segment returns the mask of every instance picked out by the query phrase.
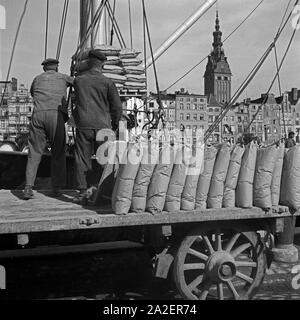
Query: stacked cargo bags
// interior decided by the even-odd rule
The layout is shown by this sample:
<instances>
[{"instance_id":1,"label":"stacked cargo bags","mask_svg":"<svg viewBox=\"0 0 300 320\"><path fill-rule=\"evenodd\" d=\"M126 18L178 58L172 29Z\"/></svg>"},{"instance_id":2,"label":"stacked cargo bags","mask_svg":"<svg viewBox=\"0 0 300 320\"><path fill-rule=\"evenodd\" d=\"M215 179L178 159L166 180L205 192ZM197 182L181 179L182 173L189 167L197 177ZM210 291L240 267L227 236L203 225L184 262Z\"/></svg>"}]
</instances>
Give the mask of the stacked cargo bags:
<instances>
[{"instance_id":1,"label":"stacked cargo bags","mask_svg":"<svg viewBox=\"0 0 300 320\"><path fill-rule=\"evenodd\" d=\"M215 161L218 149L216 147L212 146L207 146L204 151L204 155L203 168L198 180L196 192L196 199L195 208L198 209L206 209L207 205L206 206L207 196L209 191L211 178L212 176Z\"/></svg>"},{"instance_id":2,"label":"stacked cargo bags","mask_svg":"<svg viewBox=\"0 0 300 320\"><path fill-rule=\"evenodd\" d=\"M245 149L245 147L240 145L235 145L232 151L231 150L230 160L226 177L224 187L223 203L223 207L227 208L230 207L235 207L235 191L237 186L240 169L241 165L242 157L244 153Z\"/></svg>"},{"instance_id":3,"label":"stacked cargo bags","mask_svg":"<svg viewBox=\"0 0 300 320\"><path fill-rule=\"evenodd\" d=\"M211 178L207 199L207 208L222 208L222 203L224 191L224 185L228 169L230 158L230 147L226 144L222 144L219 148L216 158Z\"/></svg>"},{"instance_id":4,"label":"stacked cargo bags","mask_svg":"<svg viewBox=\"0 0 300 320\"><path fill-rule=\"evenodd\" d=\"M145 212L146 210L146 204L148 188L153 174L154 169L158 161L159 153L158 145L156 143L153 147L153 144L147 142L143 144L143 154L140 166L136 176L135 182L134 184L132 196L131 211L136 213Z\"/></svg>"},{"instance_id":5,"label":"stacked cargo bags","mask_svg":"<svg viewBox=\"0 0 300 320\"><path fill-rule=\"evenodd\" d=\"M189 163L184 157L185 152L190 152L188 147L180 147L176 150L176 154L174 163L167 192L164 210L169 212L180 211L181 197L185 184L186 177Z\"/></svg>"},{"instance_id":6,"label":"stacked cargo bags","mask_svg":"<svg viewBox=\"0 0 300 320\"><path fill-rule=\"evenodd\" d=\"M145 69L141 66L142 60L137 58L140 53L132 49L125 48L119 49L109 45L98 45L93 48L98 49L105 55L107 59L104 63L103 70L103 75L111 79L116 85L118 89L135 89L142 90L146 88L146 82ZM79 57L76 63L75 70L80 73L88 70L88 56L90 49L86 49Z\"/></svg>"},{"instance_id":7,"label":"stacked cargo bags","mask_svg":"<svg viewBox=\"0 0 300 320\"><path fill-rule=\"evenodd\" d=\"M276 144L268 147L258 149L256 163L254 179L253 188L253 206L259 207L263 209L268 210L272 207L271 187L274 169L277 158L277 153L278 155Z\"/></svg>"},{"instance_id":8,"label":"stacked cargo bags","mask_svg":"<svg viewBox=\"0 0 300 320\"><path fill-rule=\"evenodd\" d=\"M195 209L196 201L196 197L197 187L204 160L204 143L201 142L196 145L196 156L192 158L189 164L183 190L181 197L181 210L185 210L189 211Z\"/></svg>"},{"instance_id":9,"label":"stacked cargo bags","mask_svg":"<svg viewBox=\"0 0 300 320\"><path fill-rule=\"evenodd\" d=\"M271 185L271 189L272 205L274 206L278 206L279 202L280 193L280 189L282 174L283 164L283 160L285 152L285 147L284 143L280 143L277 147L277 152L275 164L273 172L272 182Z\"/></svg>"},{"instance_id":10,"label":"stacked cargo bags","mask_svg":"<svg viewBox=\"0 0 300 320\"><path fill-rule=\"evenodd\" d=\"M153 173L148 190L147 194L146 211L147 211L153 214L158 214L162 212L164 208L166 196L173 167L174 161L174 155L176 151L173 147L167 144L162 146L159 153L159 160L157 164L154 169Z\"/></svg>"},{"instance_id":11,"label":"stacked cargo bags","mask_svg":"<svg viewBox=\"0 0 300 320\"><path fill-rule=\"evenodd\" d=\"M236 191L235 196L236 197L235 202L237 207L247 208L253 206L253 185L255 169L257 153L257 143L251 142L245 147L245 151L243 155L239 174Z\"/></svg>"},{"instance_id":12,"label":"stacked cargo bags","mask_svg":"<svg viewBox=\"0 0 300 320\"><path fill-rule=\"evenodd\" d=\"M285 152L283 163L282 175L280 193L280 204L287 206L294 210L300 210L300 146L295 146L288 149Z\"/></svg>"}]
</instances>

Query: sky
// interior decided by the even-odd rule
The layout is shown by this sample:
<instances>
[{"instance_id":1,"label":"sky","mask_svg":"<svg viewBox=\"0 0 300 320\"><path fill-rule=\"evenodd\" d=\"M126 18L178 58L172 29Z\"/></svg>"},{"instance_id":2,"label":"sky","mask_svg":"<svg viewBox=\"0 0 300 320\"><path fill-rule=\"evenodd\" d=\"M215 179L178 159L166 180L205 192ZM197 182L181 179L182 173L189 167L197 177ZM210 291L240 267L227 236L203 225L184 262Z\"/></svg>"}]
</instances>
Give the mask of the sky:
<instances>
[{"instance_id":1,"label":"sky","mask_svg":"<svg viewBox=\"0 0 300 320\"><path fill-rule=\"evenodd\" d=\"M224 49L233 74L232 81L232 92L233 94L269 45L274 37L279 25L288 0L265 0L262 4L238 31L224 43ZM202 59L211 52L216 11L216 6L214 6L201 18L162 56L156 62L159 85L161 90L166 88ZM40 63L44 58L44 53L46 10L46 0L29 0L27 10L19 36L11 70L10 77L17 77L20 83L30 86L32 79L42 71ZM145 0L152 45L155 50L191 15L206 1L202 0ZM0 45L2 77L6 76L13 41L25 0L0 0L0 4L6 8L6 30L0 30ZM218 0L218 6L221 29L224 39L247 15L259 2L259 0ZM76 49L79 31L79 0L70 0L69 10L60 60L60 72L69 73L71 58ZM281 85L283 91L296 87L300 88L300 29L296 34L291 48L280 72ZM274 53L272 52L265 64L245 91L241 98L249 97L256 98L266 91L276 71ZM50 0L48 51L48 57L55 57L61 17L64 0ZM173 92L185 87L191 93L204 94L204 81L206 61L167 92ZM138 51L143 51L142 0L131 0L131 7L133 46ZM116 0L116 17L126 44L130 47L129 17L128 0ZM277 45L277 52L280 61L293 30L292 24L290 20ZM148 75L149 90L155 91L153 68L148 68ZM276 81L271 92L278 95L278 86ZM118 41L114 38L114 45L118 46ZM300 14L300 5L297 10ZM143 59L143 53L139 56Z\"/></svg>"}]
</instances>

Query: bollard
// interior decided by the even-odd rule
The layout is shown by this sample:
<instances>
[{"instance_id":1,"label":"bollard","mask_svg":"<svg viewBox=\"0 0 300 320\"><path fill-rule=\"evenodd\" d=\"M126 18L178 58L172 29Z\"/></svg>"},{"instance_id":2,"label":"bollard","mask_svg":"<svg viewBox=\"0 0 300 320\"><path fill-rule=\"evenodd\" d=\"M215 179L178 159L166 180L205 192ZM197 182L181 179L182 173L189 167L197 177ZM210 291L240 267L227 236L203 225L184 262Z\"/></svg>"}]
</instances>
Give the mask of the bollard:
<instances>
[{"instance_id":1,"label":"bollard","mask_svg":"<svg viewBox=\"0 0 300 320\"><path fill-rule=\"evenodd\" d=\"M284 218L284 221L283 232L278 234L275 240L275 248L272 250L274 255L274 260L277 262L294 263L298 261L298 252L297 248L293 245L295 229L296 217L286 217L288 218Z\"/></svg>"}]
</instances>

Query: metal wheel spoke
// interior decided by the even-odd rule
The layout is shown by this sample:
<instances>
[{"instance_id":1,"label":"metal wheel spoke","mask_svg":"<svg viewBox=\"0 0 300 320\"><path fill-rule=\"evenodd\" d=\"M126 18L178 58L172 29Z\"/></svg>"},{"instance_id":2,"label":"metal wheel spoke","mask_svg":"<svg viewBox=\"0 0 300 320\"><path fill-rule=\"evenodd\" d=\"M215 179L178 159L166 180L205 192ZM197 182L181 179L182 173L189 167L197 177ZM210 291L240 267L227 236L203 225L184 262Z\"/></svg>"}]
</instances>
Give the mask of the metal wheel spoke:
<instances>
[{"instance_id":1,"label":"metal wheel spoke","mask_svg":"<svg viewBox=\"0 0 300 320\"><path fill-rule=\"evenodd\" d=\"M251 244L250 243L247 243L243 244L238 247L231 252L231 254L234 258L236 257L244 251L250 247L251 247Z\"/></svg>"},{"instance_id":2,"label":"metal wheel spoke","mask_svg":"<svg viewBox=\"0 0 300 320\"><path fill-rule=\"evenodd\" d=\"M250 277L238 271L236 272L236 276L250 283L251 285L253 282L253 278Z\"/></svg>"},{"instance_id":3,"label":"metal wheel spoke","mask_svg":"<svg viewBox=\"0 0 300 320\"><path fill-rule=\"evenodd\" d=\"M217 287L219 299L222 300L224 300L224 296L223 283L218 283Z\"/></svg>"},{"instance_id":4,"label":"metal wheel spoke","mask_svg":"<svg viewBox=\"0 0 300 320\"><path fill-rule=\"evenodd\" d=\"M207 236L203 236L204 241L207 248L208 249L210 254L213 254L215 251L213 248L211 243L208 237Z\"/></svg>"},{"instance_id":5,"label":"metal wheel spoke","mask_svg":"<svg viewBox=\"0 0 300 320\"><path fill-rule=\"evenodd\" d=\"M184 264L183 269L184 270L190 270L203 269L205 268L205 264L203 263L187 263L189 264Z\"/></svg>"},{"instance_id":6,"label":"metal wheel spoke","mask_svg":"<svg viewBox=\"0 0 300 320\"><path fill-rule=\"evenodd\" d=\"M234 235L228 243L225 249L226 252L227 250L227 252L231 251L231 250L238 239L240 235L240 233L238 233Z\"/></svg>"},{"instance_id":7,"label":"metal wheel spoke","mask_svg":"<svg viewBox=\"0 0 300 320\"><path fill-rule=\"evenodd\" d=\"M257 262L251 261L236 261L235 263L236 267L257 267Z\"/></svg>"},{"instance_id":8,"label":"metal wheel spoke","mask_svg":"<svg viewBox=\"0 0 300 320\"><path fill-rule=\"evenodd\" d=\"M216 241L215 246L216 246L215 250L217 251L221 251L222 249L222 242L220 230L217 230L216 237Z\"/></svg>"},{"instance_id":9,"label":"metal wheel spoke","mask_svg":"<svg viewBox=\"0 0 300 320\"><path fill-rule=\"evenodd\" d=\"M194 279L189 285L188 283L188 287L191 291L197 287L203 280L203 275L200 275Z\"/></svg>"},{"instance_id":10,"label":"metal wheel spoke","mask_svg":"<svg viewBox=\"0 0 300 320\"><path fill-rule=\"evenodd\" d=\"M193 255L205 261L209 260L208 259L208 256L200 252L193 249L189 248L188 253Z\"/></svg>"},{"instance_id":11,"label":"metal wheel spoke","mask_svg":"<svg viewBox=\"0 0 300 320\"><path fill-rule=\"evenodd\" d=\"M199 298L199 300L204 300L206 299L209 292L210 286L211 288L212 283L207 277L205 280L204 278L201 284L200 285L198 290L197 288L197 294Z\"/></svg>"},{"instance_id":12,"label":"metal wheel spoke","mask_svg":"<svg viewBox=\"0 0 300 320\"><path fill-rule=\"evenodd\" d=\"M227 283L226 281L228 288L229 288L233 295L235 300L238 300L240 296L239 295L236 290L231 280L230 279Z\"/></svg>"}]
</instances>

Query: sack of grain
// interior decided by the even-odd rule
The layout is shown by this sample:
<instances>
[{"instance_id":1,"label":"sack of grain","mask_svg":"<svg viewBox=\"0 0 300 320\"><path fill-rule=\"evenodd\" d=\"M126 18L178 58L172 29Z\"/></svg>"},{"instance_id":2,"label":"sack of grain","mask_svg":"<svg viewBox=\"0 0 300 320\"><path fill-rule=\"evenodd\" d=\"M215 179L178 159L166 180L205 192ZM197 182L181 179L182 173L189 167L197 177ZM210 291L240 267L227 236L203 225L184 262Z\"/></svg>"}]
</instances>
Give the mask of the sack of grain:
<instances>
[{"instance_id":1,"label":"sack of grain","mask_svg":"<svg viewBox=\"0 0 300 320\"><path fill-rule=\"evenodd\" d=\"M204 209L206 208L206 204L207 196L209 190L211 178L217 153L218 149L214 147L215 146L205 147L204 154L203 169L201 173L200 174L197 186L196 195L196 206L195 204L196 209Z\"/></svg>"},{"instance_id":2,"label":"sack of grain","mask_svg":"<svg viewBox=\"0 0 300 320\"><path fill-rule=\"evenodd\" d=\"M147 193L148 189L154 169L158 161L159 153L158 145L150 142L144 142L143 145L143 156L141 162L134 184L132 195L131 211L136 213L145 212L146 208Z\"/></svg>"},{"instance_id":3,"label":"sack of grain","mask_svg":"<svg viewBox=\"0 0 300 320\"><path fill-rule=\"evenodd\" d=\"M175 162L173 167L167 192L166 197L164 210L170 212L176 211L180 210L180 201L184 186L187 172L188 168L188 163L184 162L183 155L182 147L178 147L176 153ZM189 147L183 147L186 149Z\"/></svg>"},{"instance_id":4,"label":"sack of grain","mask_svg":"<svg viewBox=\"0 0 300 320\"><path fill-rule=\"evenodd\" d=\"M235 191L237 184L240 169L243 153L244 155L245 148L244 146L236 145L235 146L231 152L227 175L226 176L224 187L224 191L223 200L222 206L226 208L227 207L235 207Z\"/></svg>"},{"instance_id":5,"label":"sack of grain","mask_svg":"<svg viewBox=\"0 0 300 320\"><path fill-rule=\"evenodd\" d=\"M226 143L220 146L216 158L210 184L207 200L207 208L221 208L222 204L224 189L224 185L228 169L230 158L230 153L231 149Z\"/></svg>"},{"instance_id":6,"label":"sack of grain","mask_svg":"<svg viewBox=\"0 0 300 320\"><path fill-rule=\"evenodd\" d=\"M240 170L238 180L236 191L236 206L245 208L253 206L253 184L255 168L257 152L257 143L251 142L246 146L245 151L243 156Z\"/></svg>"},{"instance_id":7,"label":"sack of grain","mask_svg":"<svg viewBox=\"0 0 300 320\"><path fill-rule=\"evenodd\" d=\"M187 211L196 209L195 208L196 196L197 187L200 174L203 163L204 157L204 143L201 142L196 145L196 154L194 158L191 163L190 163L185 181L184 188L181 197L181 210L187 210Z\"/></svg>"},{"instance_id":8,"label":"sack of grain","mask_svg":"<svg viewBox=\"0 0 300 320\"><path fill-rule=\"evenodd\" d=\"M122 75L118 74L108 73L103 73L104 76L110 79L115 83L117 83L124 84L126 81L126 77Z\"/></svg>"},{"instance_id":9,"label":"sack of grain","mask_svg":"<svg viewBox=\"0 0 300 320\"><path fill-rule=\"evenodd\" d=\"M136 74L126 74L127 81L135 82L139 82L146 83L146 78L145 74L138 75Z\"/></svg>"},{"instance_id":10,"label":"sack of grain","mask_svg":"<svg viewBox=\"0 0 300 320\"><path fill-rule=\"evenodd\" d=\"M137 58L137 57L140 53L140 52L133 50L135 49L127 48L122 48L119 53L120 58Z\"/></svg>"},{"instance_id":11,"label":"sack of grain","mask_svg":"<svg viewBox=\"0 0 300 320\"><path fill-rule=\"evenodd\" d=\"M277 156L277 149L276 145L263 148L259 148L257 151L257 155L253 187L253 205L262 208L266 210L270 209L272 207L271 186L275 164Z\"/></svg>"},{"instance_id":12,"label":"sack of grain","mask_svg":"<svg viewBox=\"0 0 300 320\"><path fill-rule=\"evenodd\" d=\"M277 155L272 179L271 188L272 205L274 206L278 206L279 202L280 192L281 179L282 175L283 164L284 152L285 148L284 143L280 143L278 147L277 148Z\"/></svg>"},{"instance_id":13,"label":"sack of grain","mask_svg":"<svg viewBox=\"0 0 300 320\"><path fill-rule=\"evenodd\" d=\"M159 159L159 163L155 166L154 170L149 187L148 191L147 196L146 210L154 214L161 213L163 210L171 174L172 173L174 158L174 148L168 144L164 146L160 149Z\"/></svg>"},{"instance_id":14,"label":"sack of grain","mask_svg":"<svg viewBox=\"0 0 300 320\"><path fill-rule=\"evenodd\" d=\"M103 73L120 74L120 75L124 74L124 71L122 67L114 65L104 65L103 68Z\"/></svg>"},{"instance_id":15,"label":"sack of grain","mask_svg":"<svg viewBox=\"0 0 300 320\"><path fill-rule=\"evenodd\" d=\"M286 150L283 161L283 167L281 183L280 196L280 204L287 206L295 210L299 210L300 206L300 146L295 146Z\"/></svg>"},{"instance_id":16,"label":"sack of grain","mask_svg":"<svg viewBox=\"0 0 300 320\"><path fill-rule=\"evenodd\" d=\"M145 83L137 82L126 81L124 84L124 88L131 89L142 89L146 88L146 84Z\"/></svg>"},{"instance_id":17,"label":"sack of grain","mask_svg":"<svg viewBox=\"0 0 300 320\"><path fill-rule=\"evenodd\" d=\"M104 54L107 56L118 56L120 54L121 50L121 49L115 47L110 45L103 44L101 45L96 45L95 44L94 49L98 49Z\"/></svg>"},{"instance_id":18,"label":"sack of grain","mask_svg":"<svg viewBox=\"0 0 300 320\"><path fill-rule=\"evenodd\" d=\"M142 156L142 149L140 144L136 144L130 143L128 149L123 158L118 171L116 180L113 191L112 198L112 208L115 214L121 215L128 213L131 205L132 195L135 180L140 164Z\"/></svg>"},{"instance_id":19,"label":"sack of grain","mask_svg":"<svg viewBox=\"0 0 300 320\"><path fill-rule=\"evenodd\" d=\"M117 56L107 56L107 60L105 61L104 62L105 65L118 65L120 62L120 58Z\"/></svg>"},{"instance_id":20,"label":"sack of grain","mask_svg":"<svg viewBox=\"0 0 300 320\"><path fill-rule=\"evenodd\" d=\"M125 73L128 74L136 74L140 75L145 73L145 69L141 66L127 66L123 68Z\"/></svg>"},{"instance_id":21,"label":"sack of grain","mask_svg":"<svg viewBox=\"0 0 300 320\"><path fill-rule=\"evenodd\" d=\"M142 62L142 60L135 58L126 59L122 58L120 61L120 63L122 67L133 66L137 66L141 64Z\"/></svg>"}]
</instances>

